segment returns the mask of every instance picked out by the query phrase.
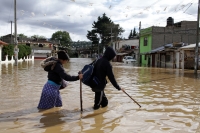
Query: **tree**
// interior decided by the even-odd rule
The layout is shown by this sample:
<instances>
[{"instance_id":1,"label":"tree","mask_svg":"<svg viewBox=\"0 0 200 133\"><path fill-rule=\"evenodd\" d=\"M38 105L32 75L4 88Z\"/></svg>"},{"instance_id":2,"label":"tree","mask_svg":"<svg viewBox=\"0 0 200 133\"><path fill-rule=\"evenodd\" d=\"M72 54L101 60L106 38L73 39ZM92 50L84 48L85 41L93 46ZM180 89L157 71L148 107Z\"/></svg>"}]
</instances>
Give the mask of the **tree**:
<instances>
[{"instance_id":1,"label":"tree","mask_svg":"<svg viewBox=\"0 0 200 133\"><path fill-rule=\"evenodd\" d=\"M132 29L128 38L130 39L133 38Z\"/></svg>"},{"instance_id":2,"label":"tree","mask_svg":"<svg viewBox=\"0 0 200 133\"><path fill-rule=\"evenodd\" d=\"M117 36L124 32L124 31L119 25L114 23L111 19L107 17L105 13L104 13L101 18L100 15L95 23L95 20L92 25L92 27L93 29L87 33L86 37L94 43L98 43L101 38L101 42L99 42L103 45L102 46L108 45L111 41L111 39L114 41L116 40ZM111 29L112 31L112 35L111 34ZM112 36L113 37L112 38L110 37ZM102 52L102 47L101 50Z\"/></svg>"},{"instance_id":3,"label":"tree","mask_svg":"<svg viewBox=\"0 0 200 133\"><path fill-rule=\"evenodd\" d=\"M42 35L41 36L40 34L39 39L46 39L46 37Z\"/></svg>"},{"instance_id":4,"label":"tree","mask_svg":"<svg viewBox=\"0 0 200 133\"><path fill-rule=\"evenodd\" d=\"M22 34L18 34L19 39L22 40L26 39L27 37L27 36L21 33Z\"/></svg>"},{"instance_id":5,"label":"tree","mask_svg":"<svg viewBox=\"0 0 200 133\"><path fill-rule=\"evenodd\" d=\"M133 34L132 33L133 37L136 36L137 36L135 28L134 27Z\"/></svg>"},{"instance_id":6,"label":"tree","mask_svg":"<svg viewBox=\"0 0 200 133\"><path fill-rule=\"evenodd\" d=\"M63 46L68 46L66 45L72 42L72 41L70 36L68 32L64 31L58 31L54 33L53 32L51 39L52 40L56 40L61 42L59 43Z\"/></svg>"},{"instance_id":7,"label":"tree","mask_svg":"<svg viewBox=\"0 0 200 133\"><path fill-rule=\"evenodd\" d=\"M47 39L45 38L47 37L38 35L34 35L30 37L36 39L34 40L43 39Z\"/></svg>"},{"instance_id":8,"label":"tree","mask_svg":"<svg viewBox=\"0 0 200 133\"><path fill-rule=\"evenodd\" d=\"M91 30L93 31L88 31L88 33L86 37L93 42L91 43L93 44L98 44L100 39L100 37L99 39L95 31L96 30Z\"/></svg>"},{"instance_id":9,"label":"tree","mask_svg":"<svg viewBox=\"0 0 200 133\"><path fill-rule=\"evenodd\" d=\"M21 38L27 38L27 36L22 33L17 35Z\"/></svg>"}]
</instances>

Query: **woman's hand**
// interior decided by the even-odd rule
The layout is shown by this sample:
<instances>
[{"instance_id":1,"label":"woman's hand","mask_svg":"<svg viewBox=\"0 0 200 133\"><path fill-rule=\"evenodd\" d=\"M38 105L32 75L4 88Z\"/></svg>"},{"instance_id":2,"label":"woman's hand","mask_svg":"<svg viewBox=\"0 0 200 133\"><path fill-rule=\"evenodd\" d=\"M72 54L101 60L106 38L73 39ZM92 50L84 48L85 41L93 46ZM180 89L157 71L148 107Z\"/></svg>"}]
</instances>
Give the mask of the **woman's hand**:
<instances>
[{"instance_id":1,"label":"woman's hand","mask_svg":"<svg viewBox=\"0 0 200 133\"><path fill-rule=\"evenodd\" d=\"M83 78L83 74L80 73L79 75L79 79L82 79Z\"/></svg>"}]
</instances>

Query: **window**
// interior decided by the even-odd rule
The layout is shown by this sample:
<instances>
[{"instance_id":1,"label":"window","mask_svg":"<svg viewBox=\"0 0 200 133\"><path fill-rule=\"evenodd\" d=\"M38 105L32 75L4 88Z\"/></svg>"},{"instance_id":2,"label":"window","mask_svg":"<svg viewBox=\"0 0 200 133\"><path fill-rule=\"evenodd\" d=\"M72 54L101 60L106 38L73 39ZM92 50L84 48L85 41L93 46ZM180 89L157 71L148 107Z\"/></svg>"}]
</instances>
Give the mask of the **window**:
<instances>
[{"instance_id":1,"label":"window","mask_svg":"<svg viewBox=\"0 0 200 133\"><path fill-rule=\"evenodd\" d=\"M170 62L170 55L166 55L166 62Z\"/></svg>"},{"instance_id":2,"label":"window","mask_svg":"<svg viewBox=\"0 0 200 133\"><path fill-rule=\"evenodd\" d=\"M148 42L148 40L146 36L144 39L144 46L147 46Z\"/></svg>"}]
</instances>

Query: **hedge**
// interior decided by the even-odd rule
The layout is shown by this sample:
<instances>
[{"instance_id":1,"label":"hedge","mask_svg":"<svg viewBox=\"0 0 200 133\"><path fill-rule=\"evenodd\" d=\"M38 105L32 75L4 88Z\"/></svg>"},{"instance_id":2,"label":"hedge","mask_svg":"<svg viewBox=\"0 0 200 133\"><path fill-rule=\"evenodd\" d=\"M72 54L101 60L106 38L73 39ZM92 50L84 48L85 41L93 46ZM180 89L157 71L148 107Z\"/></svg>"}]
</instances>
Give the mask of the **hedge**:
<instances>
[{"instance_id":1,"label":"hedge","mask_svg":"<svg viewBox=\"0 0 200 133\"><path fill-rule=\"evenodd\" d=\"M14 45L7 45L3 47L2 51L3 59L1 60L5 60L5 55L8 55L8 59L10 60L12 56L13 54L14 56Z\"/></svg>"},{"instance_id":2,"label":"hedge","mask_svg":"<svg viewBox=\"0 0 200 133\"><path fill-rule=\"evenodd\" d=\"M26 57L31 54L31 47L26 45L18 45L19 51L18 55L18 59ZM8 59L11 59L12 55L14 55L14 46L16 45L10 45L12 44L4 46L2 50L3 58L6 58L5 57L5 55L8 55ZM4 59L2 59L4 60L6 59Z\"/></svg>"}]
</instances>

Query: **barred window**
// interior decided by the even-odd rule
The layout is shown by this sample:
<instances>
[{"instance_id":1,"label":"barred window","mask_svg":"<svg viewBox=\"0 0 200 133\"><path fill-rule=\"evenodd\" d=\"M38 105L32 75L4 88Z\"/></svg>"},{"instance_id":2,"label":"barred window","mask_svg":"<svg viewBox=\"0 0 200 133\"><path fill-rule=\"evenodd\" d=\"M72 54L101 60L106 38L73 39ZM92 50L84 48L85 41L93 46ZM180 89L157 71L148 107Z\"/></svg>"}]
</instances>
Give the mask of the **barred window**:
<instances>
[{"instance_id":1,"label":"barred window","mask_svg":"<svg viewBox=\"0 0 200 133\"><path fill-rule=\"evenodd\" d=\"M144 39L144 46L147 46L148 42L148 40L146 36Z\"/></svg>"}]
</instances>

